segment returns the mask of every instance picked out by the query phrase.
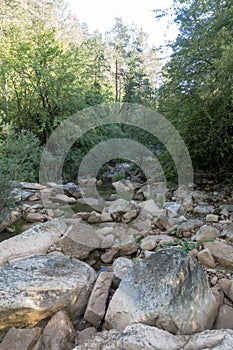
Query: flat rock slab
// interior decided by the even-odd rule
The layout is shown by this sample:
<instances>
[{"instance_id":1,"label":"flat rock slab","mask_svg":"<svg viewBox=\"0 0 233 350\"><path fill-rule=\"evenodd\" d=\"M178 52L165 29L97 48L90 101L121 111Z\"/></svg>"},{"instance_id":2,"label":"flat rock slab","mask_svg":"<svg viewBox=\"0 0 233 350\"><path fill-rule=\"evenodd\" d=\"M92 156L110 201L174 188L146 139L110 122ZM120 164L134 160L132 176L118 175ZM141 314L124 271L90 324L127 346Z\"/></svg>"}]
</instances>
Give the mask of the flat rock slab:
<instances>
[{"instance_id":1,"label":"flat rock slab","mask_svg":"<svg viewBox=\"0 0 233 350\"><path fill-rule=\"evenodd\" d=\"M24 189L37 190L42 190L46 189L46 186L42 185L38 183L32 183L24 182L20 182L20 184Z\"/></svg>"},{"instance_id":2,"label":"flat rock slab","mask_svg":"<svg viewBox=\"0 0 233 350\"><path fill-rule=\"evenodd\" d=\"M143 350L199 350L203 349L214 350L232 350L233 346L233 330L225 330L207 331L189 336L175 336L165 331L150 326L139 324L135 324L127 327L124 331L116 330L106 331L99 333L94 337L86 342L74 348L73 350Z\"/></svg>"},{"instance_id":3,"label":"flat rock slab","mask_svg":"<svg viewBox=\"0 0 233 350\"><path fill-rule=\"evenodd\" d=\"M96 282L91 295L84 315L84 319L85 319L97 328L99 327L102 320L105 314L107 302L107 300L113 277L113 273L109 272L101 272Z\"/></svg>"},{"instance_id":4,"label":"flat rock slab","mask_svg":"<svg viewBox=\"0 0 233 350\"><path fill-rule=\"evenodd\" d=\"M54 219L54 220L39 224L38 224L18 235L11 238L0 243L0 266L5 264L15 259L23 258L31 256L42 253L47 253L49 247L57 242L61 235L65 233L67 229L67 227L63 220L59 219Z\"/></svg>"},{"instance_id":5,"label":"flat rock slab","mask_svg":"<svg viewBox=\"0 0 233 350\"><path fill-rule=\"evenodd\" d=\"M61 253L55 253L47 255L39 255L29 258L17 260L6 266L0 268L0 330L8 329L12 327L20 327L33 326L41 320L52 315L59 310L66 309L72 319L77 318L84 313L87 302L97 276L95 272L90 266L85 263L75 259L70 259Z\"/></svg>"},{"instance_id":6,"label":"flat rock slab","mask_svg":"<svg viewBox=\"0 0 233 350\"><path fill-rule=\"evenodd\" d=\"M148 258L133 266L122 280L109 305L105 319L105 328L108 329L114 328L123 329L128 325L135 323L141 323L152 325L175 334L190 334L211 328L217 313L217 303L209 288L205 274L200 264L178 248L168 248L159 250Z\"/></svg>"}]
</instances>

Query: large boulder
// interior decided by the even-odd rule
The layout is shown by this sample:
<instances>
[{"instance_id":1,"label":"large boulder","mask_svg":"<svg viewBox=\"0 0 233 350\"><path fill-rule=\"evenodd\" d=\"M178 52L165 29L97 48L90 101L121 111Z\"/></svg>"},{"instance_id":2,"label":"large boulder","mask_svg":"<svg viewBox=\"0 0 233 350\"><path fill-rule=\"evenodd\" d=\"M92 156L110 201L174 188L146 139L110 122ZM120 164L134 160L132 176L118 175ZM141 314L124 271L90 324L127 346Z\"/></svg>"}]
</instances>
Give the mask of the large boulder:
<instances>
[{"instance_id":1,"label":"large boulder","mask_svg":"<svg viewBox=\"0 0 233 350\"><path fill-rule=\"evenodd\" d=\"M59 240L60 236L64 234L68 228L62 219L54 219L54 220L39 224L38 224L18 235L11 238L0 243L0 266L5 264L15 259L27 257L42 253L47 253L49 247L54 244Z\"/></svg>"},{"instance_id":2,"label":"large boulder","mask_svg":"<svg viewBox=\"0 0 233 350\"><path fill-rule=\"evenodd\" d=\"M89 350L93 349L98 350L155 350L199 350L203 349L214 350L232 350L233 346L233 331L229 330L207 331L189 336L176 336L162 330L147 325L139 324L135 324L127 327L124 331L117 330L105 331L97 334L97 335L86 342L74 348L73 350Z\"/></svg>"},{"instance_id":3,"label":"large boulder","mask_svg":"<svg viewBox=\"0 0 233 350\"><path fill-rule=\"evenodd\" d=\"M109 305L105 319L105 328L108 329L114 328L123 329L128 325L135 323L142 323L155 326L175 334L190 334L211 328L217 313L217 303L209 288L205 274L200 264L195 260L178 248L168 248L159 250L148 258L134 266L122 280Z\"/></svg>"},{"instance_id":4,"label":"large boulder","mask_svg":"<svg viewBox=\"0 0 233 350\"><path fill-rule=\"evenodd\" d=\"M0 268L0 330L8 329L12 327L20 327L33 326L43 319L62 309L66 309L70 315L72 319L76 319L84 313L86 305L94 283L97 276L95 272L90 266L83 262L73 259L68 258L61 253L54 253L46 255L39 255L29 258L17 260L6 266Z\"/></svg>"}]
</instances>

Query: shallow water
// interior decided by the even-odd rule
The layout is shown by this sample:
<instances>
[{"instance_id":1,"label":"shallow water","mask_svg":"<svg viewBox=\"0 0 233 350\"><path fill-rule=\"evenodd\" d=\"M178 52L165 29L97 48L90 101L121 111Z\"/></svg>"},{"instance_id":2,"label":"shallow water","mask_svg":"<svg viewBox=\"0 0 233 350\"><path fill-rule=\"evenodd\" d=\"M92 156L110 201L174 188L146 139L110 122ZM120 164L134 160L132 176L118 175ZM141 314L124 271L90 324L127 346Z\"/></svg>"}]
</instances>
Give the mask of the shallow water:
<instances>
[{"instance_id":1,"label":"shallow water","mask_svg":"<svg viewBox=\"0 0 233 350\"><path fill-rule=\"evenodd\" d=\"M23 232L24 231L24 227L28 224L23 218L21 218L15 222L9 227L14 230L12 231L14 232L9 232L6 230L0 232L0 242L13 237ZM101 198L104 200L108 200L110 195L115 192L112 188L111 183L105 183L103 184L97 185L97 190L101 200ZM85 203L78 202L78 203L74 205L70 205L74 213L83 212L92 212L94 209L90 206L84 202ZM30 201L26 203L30 204Z\"/></svg>"},{"instance_id":2,"label":"shallow water","mask_svg":"<svg viewBox=\"0 0 233 350\"><path fill-rule=\"evenodd\" d=\"M0 232L0 242L4 241L5 240L13 237L23 232L23 229L26 224L27 224L25 220L22 218L20 218L12 224L10 226L11 229L13 229L13 232L9 232L6 230Z\"/></svg>"}]
</instances>

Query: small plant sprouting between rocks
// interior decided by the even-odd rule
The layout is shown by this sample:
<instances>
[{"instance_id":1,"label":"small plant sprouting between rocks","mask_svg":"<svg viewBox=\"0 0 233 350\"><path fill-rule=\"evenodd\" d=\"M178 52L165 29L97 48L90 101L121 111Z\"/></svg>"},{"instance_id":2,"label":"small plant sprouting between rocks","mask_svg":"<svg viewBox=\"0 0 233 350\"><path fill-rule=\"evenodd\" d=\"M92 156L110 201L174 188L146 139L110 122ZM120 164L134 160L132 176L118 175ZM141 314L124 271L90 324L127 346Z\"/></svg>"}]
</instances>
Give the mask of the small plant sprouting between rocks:
<instances>
[{"instance_id":1,"label":"small plant sprouting between rocks","mask_svg":"<svg viewBox=\"0 0 233 350\"><path fill-rule=\"evenodd\" d=\"M174 242L163 242L162 247L162 248L169 247L176 246L181 248L184 252L188 253L192 250L203 245L203 243L209 242L213 242L214 240L215 239L211 239L203 241L204 242L198 241L194 242L194 241L186 239L184 237L176 239ZM158 247L154 250L158 251L156 250L162 249L159 247Z\"/></svg>"},{"instance_id":2,"label":"small plant sprouting between rocks","mask_svg":"<svg viewBox=\"0 0 233 350\"><path fill-rule=\"evenodd\" d=\"M176 240L172 243L168 242L163 242L163 247L170 247L175 246L180 247L183 251L187 253L192 250L196 247L196 245L193 241L187 240L185 238L181 238Z\"/></svg>"}]
</instances>

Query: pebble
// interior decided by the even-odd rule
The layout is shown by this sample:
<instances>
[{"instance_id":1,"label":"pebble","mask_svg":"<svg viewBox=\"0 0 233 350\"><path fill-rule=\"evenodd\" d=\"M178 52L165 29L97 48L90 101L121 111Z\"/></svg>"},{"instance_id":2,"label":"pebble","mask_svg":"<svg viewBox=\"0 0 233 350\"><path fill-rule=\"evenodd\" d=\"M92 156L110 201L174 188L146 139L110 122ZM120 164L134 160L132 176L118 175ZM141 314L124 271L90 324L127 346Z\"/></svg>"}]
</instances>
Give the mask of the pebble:
<instances>
[{"instance_id":1,"label":"pebble","mask_svg":"<svg viewBox=\"0 0 233 350\"><path fill-rule=\"evenodd\" d=\"M217 272L217 270L215 269L207 269L206 271L211 274L216 274Z\"/></svg>"}]
</instances>

